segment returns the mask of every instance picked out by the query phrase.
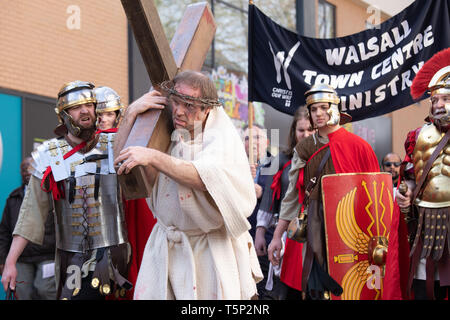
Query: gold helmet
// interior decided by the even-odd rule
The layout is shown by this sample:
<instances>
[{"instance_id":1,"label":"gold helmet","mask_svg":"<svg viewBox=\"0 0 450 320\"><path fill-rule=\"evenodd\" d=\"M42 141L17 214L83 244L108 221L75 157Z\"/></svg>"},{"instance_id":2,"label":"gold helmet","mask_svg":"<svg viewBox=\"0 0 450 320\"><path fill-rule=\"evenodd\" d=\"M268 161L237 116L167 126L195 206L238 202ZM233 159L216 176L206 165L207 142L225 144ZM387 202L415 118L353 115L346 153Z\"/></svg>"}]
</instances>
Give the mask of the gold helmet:
<instances>
[{"instance_id":1,"label":"gold helmet","mask_svg":"<svg viewBox=\"0 0 450 320\"><path fill-rule=\"evenodd\" d=\"M68 131L78 137L82 129L75 125L71 116L67 112L67 110L75 106L90 103L96 103L96 99L93 90L94 86L92 83L83 81L76 80L63 85L59 91L58 95L57 104L55 109L60 125L55 130L56 135L64 135Z\"/></svg>"},{"instance_id":2,"label":"gold helmet","mask_svg":"<svg viewBox=\"0 0 450 320\"><path fill-rule=\"evenodd\" d=\"M450 95L450 48L442 50L435 54L424 64L415 77L410 88L413 99L419 99L425 92L429 93L432 101L435 95L441 94ZM431 105L428 117L424 120L433 122L438 128L446 129L450 127L450 104L446 102L445 107L446 114L433 115L433 105Z\"/></svg>"},{"instance_id":3,"label":"gold helmet","mask_svg":"<svg viewBox=\"0 0 450 320\"><path fill-rule=\"evenodd\" d=\"M348 113L341 112L340 107L340 99L337 93L334 88L329 85L325 84L312 85L311 89L305 92L306 104L310 114L312 113L310 109L312 104L319 103L328 103L330 107L327 113L330 115L330 119L327 123L328 127L329 126L340 124L344 124L351 121L351 117ZM311 115L310 116L311 125L315 125L312 122Z\"/></svg>"},{"instance_id":4,"label":"gold helmet","mask_svg":"<svg viewBox=\"0 0 450 320\"><path fill-rule=\"evenodd\" d=\"M102 113L107 112L116 112L117 116L114 125L115 127L119 123L124 107L121 102L120 97L112 88L104 86L94 88L94 94L96 98L97 102L96 108L96 112L98 116Z\"/></svg>"},{"instance_id":5,"label":"gold helmet","mask_svg":"<svg viewBox=\"0 0 450 320\"><path fill-rule=\"evenodd\" d=\"M436 94L450 94L450 65L446 66L441 69L433 76L428 85L428 89L430 93L431 97L432 96ZM450 61L447 62L450 63Z\"/></svg>"},{"instance_id":6,"label":"gold helmet","mask_svg":"<svg viewBox=\"0 0 450 320\"><path fill-rule=\"evenodd\" d=\"M65 84L62 86L58 94L57 108L55 108L55 112L59 115L60 112L67 109L77 105L89 103L96 103L96 99L93 92L94 85L92 83L83 81L76 80Z\"/></svg>"}]
</instances>

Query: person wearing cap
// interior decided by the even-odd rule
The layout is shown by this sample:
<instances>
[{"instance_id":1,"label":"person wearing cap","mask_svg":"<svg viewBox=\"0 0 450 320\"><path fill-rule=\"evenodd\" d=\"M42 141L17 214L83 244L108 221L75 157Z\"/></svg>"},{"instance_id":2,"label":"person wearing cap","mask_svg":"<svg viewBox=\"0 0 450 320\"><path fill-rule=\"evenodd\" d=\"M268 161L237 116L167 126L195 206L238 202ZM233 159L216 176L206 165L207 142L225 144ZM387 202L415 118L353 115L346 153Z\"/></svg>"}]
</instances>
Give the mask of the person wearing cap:
<instances>
[{"instance_id":1,"label":"person wearing cap","mask_svg":"<svg viewBox=\"0 0 450 320\"><path fill-rule=\"evenodd\" d=\"M77 80L64 85L59 92L55 110L60 124L54 131L58 137L45 141L32 153L34 170L29 182L13 234L13 240L5 264L2 280L4 290L15 289L17 276L16 261L29 242L42 244L44 236L44 226L49 214L54 214L56 236L55 273L57 289L57 299L91 300L104 299L107 294L114 293L124 295L126 289L130 289L132 285L125 279L130 252L115 170L112 161L114 133L104 133L96 130L95 98L92 83Z\"/></svg>"},{"instance_id":2,"label":"person wearing cap","mask_svg":"<svg viewBox=\"0 0 450 320\"><path fill-rule=\"evenodd\" d=\"M249 230L250 225L247 219L256 204L255 189L243 143L237 130L219 102L216 88L213 82L207 75L193 71L182 71L172 80L162 84L160 91L151 91L128 106L118 131L116 163L118 167L117 174L126 174L136 165L151 166L159 172L152 184L152 195L146 200L157 219L146 245L135 288L134 299L156 299L161 300L170 299L185 300L250 299L257 294L256 283L261 280L262 274ZM127 136L122 136L122 132L128 132L135 120L137 115L149 109L162 109L167 107L170 111L173 125L172 142L167 153L144 147L130 147L120 150Z\"/></svg>"},{"instance_id":3,"label":"person wearing cap","mask_svg":"<svg viewBox=\"0 0 450 320\"><path fill-rule=\"evenodd\" d=\"M117 128L121 118L124 108L121 102L120 97L112 88L104 86L94 88L94 94L96 98L97 102L96 106L97 120L97 127L102 130L105 130L113 128Z\"/></svg>"},{"instance_id":4,"label":"person wearing cap","mask_svg":"<svg viewBox=\"0 0 450 320\"><path fill-rule=\"evenodd\" d=\"M305 93L311 126L317 130L314 134L300 141L295 148L289 173L289 185L281 204L279 221L268 249L269 258L273 265L278 265L282 248L281 237L288 227L291 220L296 219L305 196L304 188L314 176L322 159L330 152L330 156L326 161L320 175L339 173L368 172L379 172L379 165L375 153L367 142L358 136L345 130L341 125L351 121L351 116L340 111L340 99L335 91L331 86L324 84L312 85L310 90ZM321 181L317 178L317 183L311 191L308 200L305 205L308 209L307 240L303 247L303 261L301 289L305 299L329 299L330 290L334 295L339 295L343 292L340 284L330 277L327 271L326 253L321 190ZM298 183L302 193L296 188ZM289 268L286 264L283 268Z\"/></svg>"},{"instance_id":5,"label":"person wearing cap","mask_svg":"<svg viewBox=\"0 0 450 320\"><path fill-rule=\"evenodd\" d=\"M450 129L450 47L437 53L423 65L412 82L411 89L411 94L414 99L418 99L428 92L430 99L430 107L428 116L424 125L408 133L405 143L406 155L401 167L400 180L407 184L406 192L397 191L396 198L398 205L406 214L405 218L408 224L411 239L410 262L409 271L407 277L406 298L411 298L413 293L415 299L436 299L441 300L448 297L450 285L450 251L448 230L450 226ZM399 227L397 238L405 237ZM396 270L402 270L399 266Z\"/></svg>"}]
</instances>

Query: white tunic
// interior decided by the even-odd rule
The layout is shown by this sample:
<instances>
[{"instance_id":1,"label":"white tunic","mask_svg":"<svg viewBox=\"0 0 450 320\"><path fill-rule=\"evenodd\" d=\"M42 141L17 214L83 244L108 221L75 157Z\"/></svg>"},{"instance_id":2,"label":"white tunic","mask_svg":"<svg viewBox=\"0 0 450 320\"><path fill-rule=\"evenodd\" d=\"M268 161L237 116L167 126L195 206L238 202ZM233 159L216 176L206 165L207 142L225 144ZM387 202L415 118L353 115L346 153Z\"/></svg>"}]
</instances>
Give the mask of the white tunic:
<instances>
[{"instance_id":1,"label":"white tunic","mask_svg":"<svg viewBox=\"0 0 450 320\"><path fill-rule=\"evenodd\" d=\"M147 199L148 204L158 221L154 227L146 245L136 284L134 299L251 299L257 292L256 283L263 279L251 236L248 232L249 226L247 219L256 204L256 197L247 158L240 138L229 118L221 108L216 108L209 113L204 133L197 136L195 140L187 143L178 140L172 147L172 155L178 158L191 159L208 191L198 191L179 184L160 172L154 186L151 199Z\"/></svg>"}]
</instances>

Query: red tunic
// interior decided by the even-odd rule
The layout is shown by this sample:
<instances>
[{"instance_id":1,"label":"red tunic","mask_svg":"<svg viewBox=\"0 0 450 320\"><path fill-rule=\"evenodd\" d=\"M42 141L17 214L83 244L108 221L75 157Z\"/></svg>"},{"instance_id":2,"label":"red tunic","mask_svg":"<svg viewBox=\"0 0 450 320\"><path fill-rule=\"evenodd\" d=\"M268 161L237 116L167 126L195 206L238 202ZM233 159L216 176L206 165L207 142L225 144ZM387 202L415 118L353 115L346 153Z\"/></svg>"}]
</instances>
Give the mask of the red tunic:
<instances>
[{"instance_id":1,"label":"red tunic","mask_svg":"<svg viewBox=\"0 0 450 320\"><path fill-rule=\"evenodd\" d=\"M126 223L127 223L128 237L132 250L132 255L129 267L128 280L135 286L145 246L149 237L156 220L154 217L147 204L146 199L136 199L134 200L124 200L124 207ZM134 287L132 290L128 291L126 296L128 300L133 300Z\"/></svg>"}]
</instances>

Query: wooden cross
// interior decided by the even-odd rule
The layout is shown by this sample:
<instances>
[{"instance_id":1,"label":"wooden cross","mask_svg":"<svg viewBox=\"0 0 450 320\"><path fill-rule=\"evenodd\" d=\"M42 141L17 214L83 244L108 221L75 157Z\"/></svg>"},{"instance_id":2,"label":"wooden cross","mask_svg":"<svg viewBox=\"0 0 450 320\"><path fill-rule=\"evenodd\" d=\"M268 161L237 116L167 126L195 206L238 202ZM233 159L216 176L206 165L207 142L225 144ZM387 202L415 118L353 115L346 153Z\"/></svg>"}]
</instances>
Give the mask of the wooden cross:
<instances>
[{"instance_id":1,"label":"wooden cross","mask_svg":"<svg viewBox=\"0 0 450 320\"><path fill-rule=\"evenodd\" d=\"M208 3L204 2L192 4L188 6L169 46L153 0L121 0L124 9L131 26L153 87L157 88L162 82L173 79L178 72L184 70L193 70L200 71L213 40L216 28L216 24ZM166 153L170 144L173 127L170 111L166 108L162 110L150 110L138 116L131 130L125 133L128 137L123 146L116 145L114 149L114 157L116 158L122 149L132 146L144 146L156 149ZM130 199L145 198L150 196L154 179L156 178L157 172L154 168L137 166L129 174L119 175L119 179L125 198Z\"/></svg>"}]
</instances>

